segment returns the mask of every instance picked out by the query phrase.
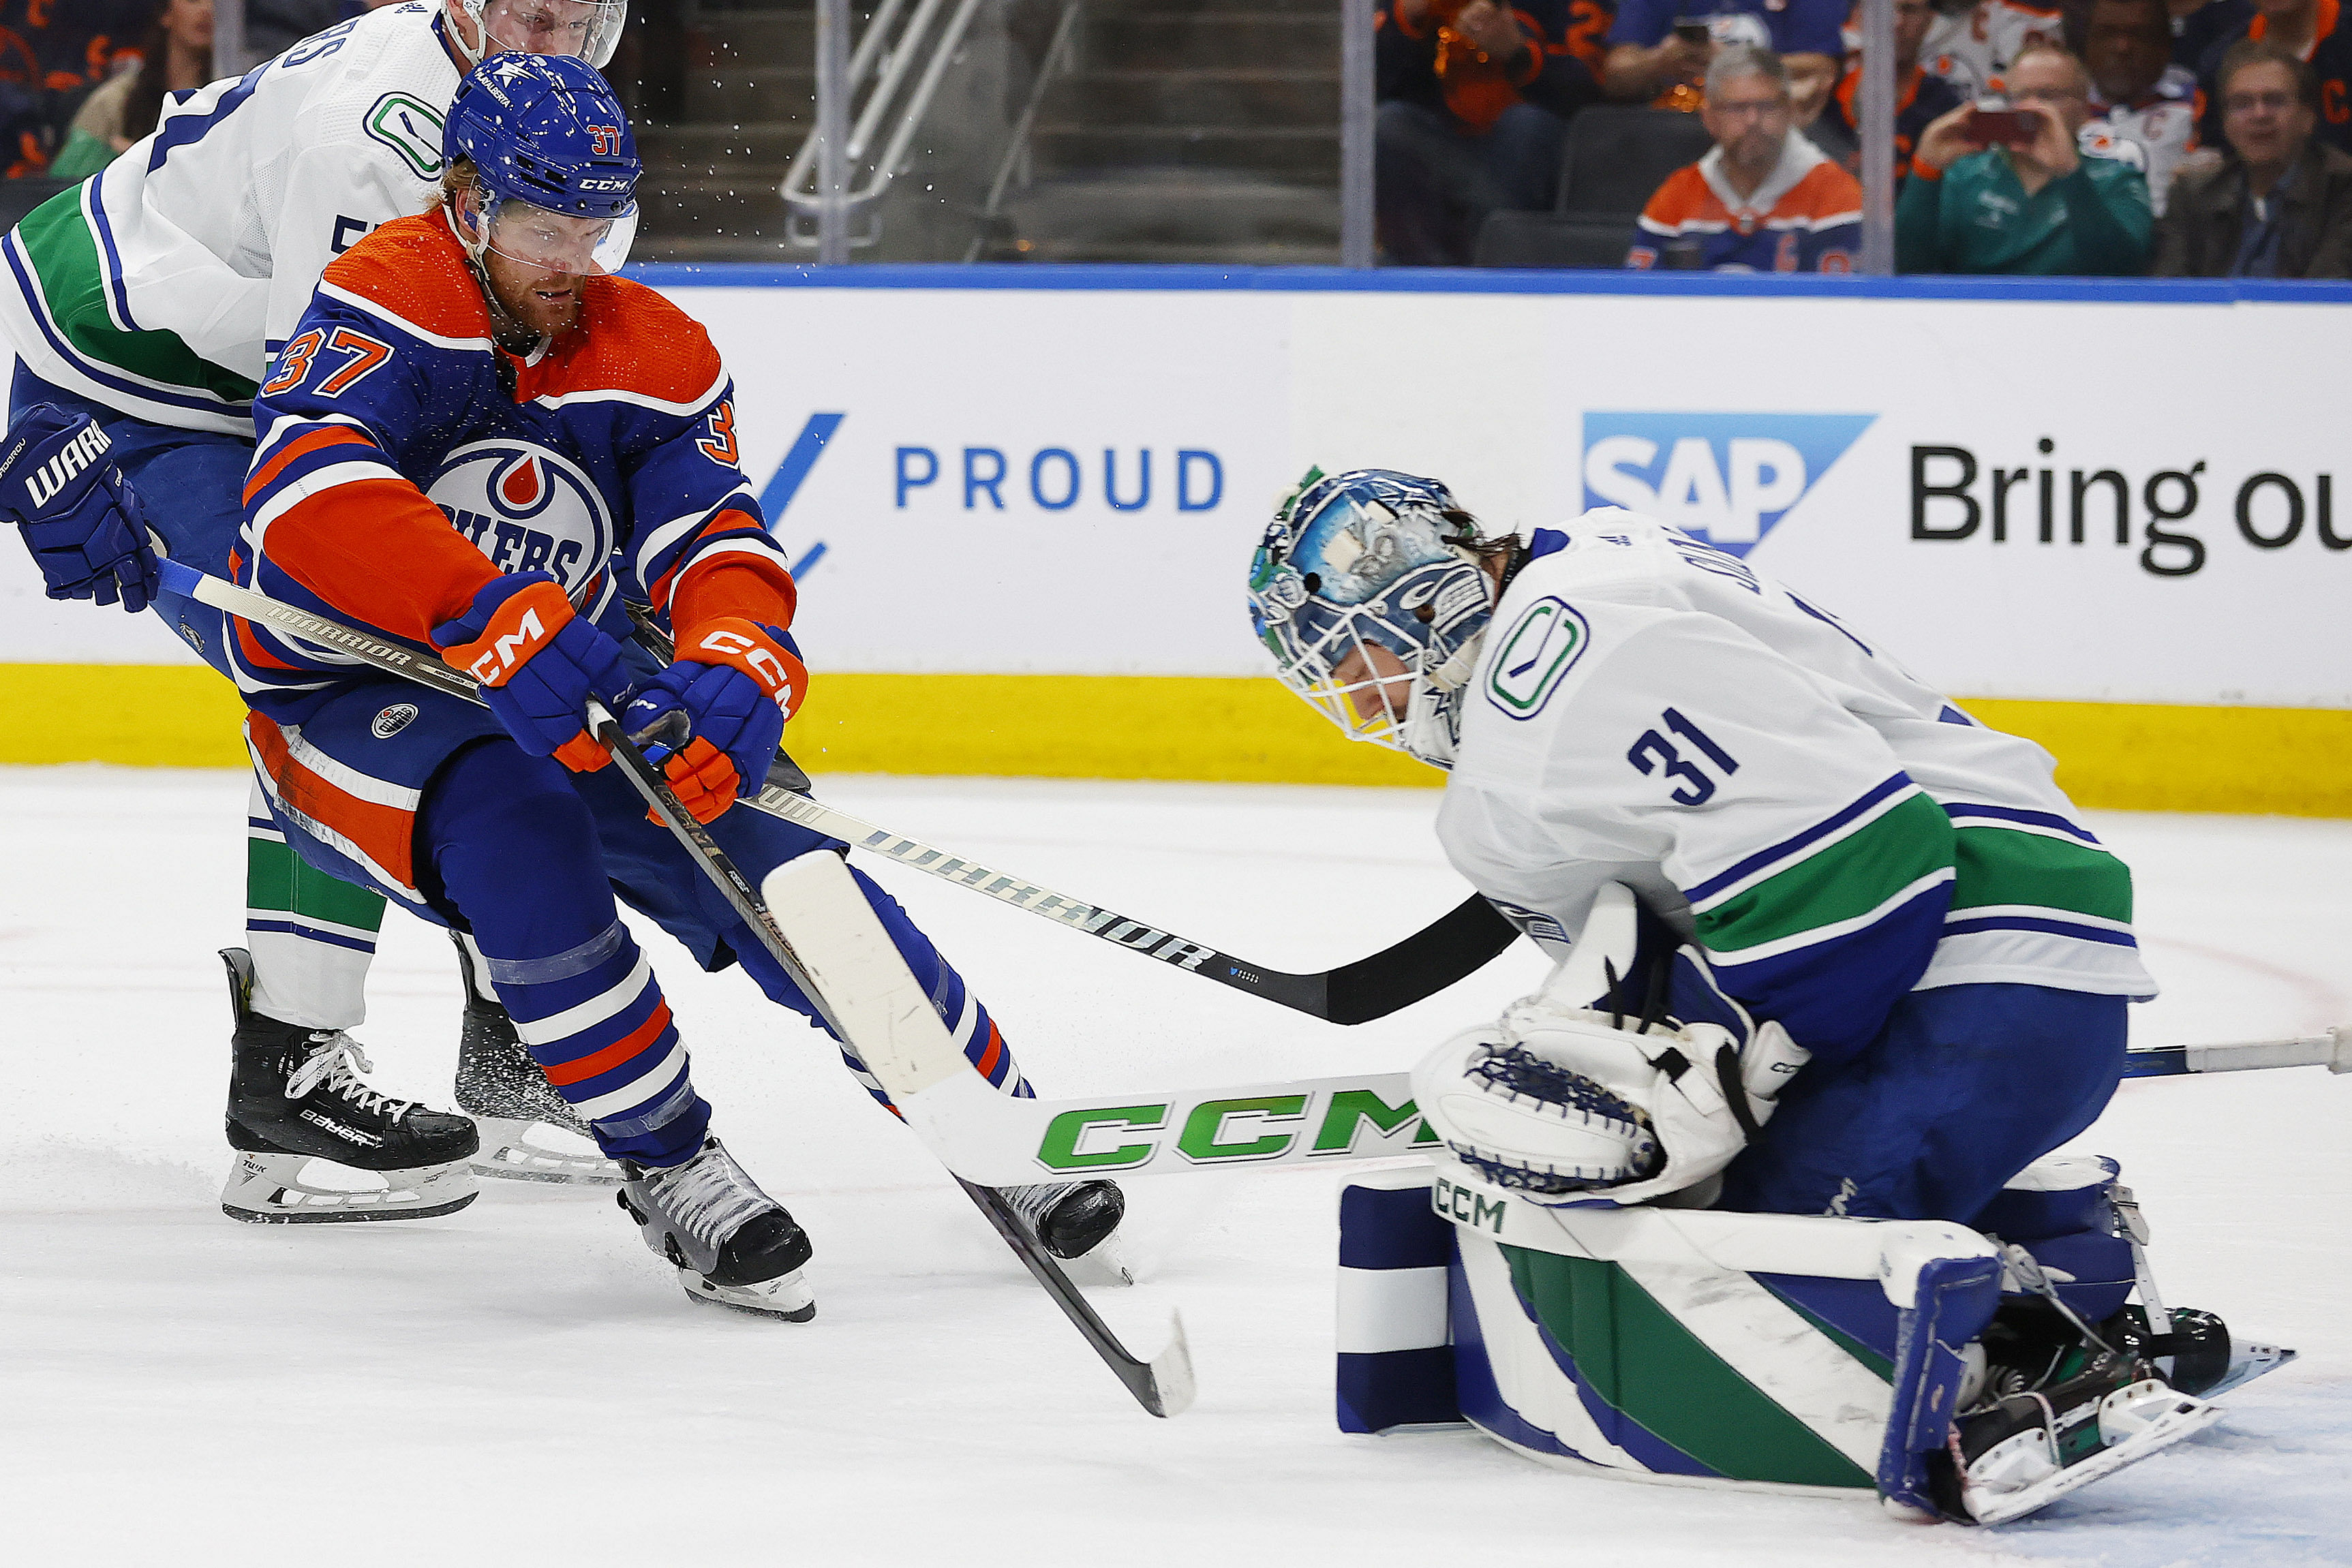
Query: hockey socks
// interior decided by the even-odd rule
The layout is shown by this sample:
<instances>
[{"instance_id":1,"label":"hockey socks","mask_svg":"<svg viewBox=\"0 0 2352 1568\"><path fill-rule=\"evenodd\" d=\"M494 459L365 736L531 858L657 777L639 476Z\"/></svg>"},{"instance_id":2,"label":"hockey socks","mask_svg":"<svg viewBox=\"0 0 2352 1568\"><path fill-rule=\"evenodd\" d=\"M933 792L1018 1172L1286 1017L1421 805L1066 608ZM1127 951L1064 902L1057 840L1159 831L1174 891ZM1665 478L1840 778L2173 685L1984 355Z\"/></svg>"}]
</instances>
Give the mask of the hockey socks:
<instances>
[{"instance_id":1,"label":"hockey socks","mask_svg":"<svg viewBox=\"0 0 2352 1568\"><path fill-rule=\"evenodd\" d=\"M286 1023L329 1030L354 1029L364 1019L364 983L374 952L385 901L380 894L331 876L302 861L273 821L257 782L254 783L248 806L247 946L253 962L252 1007L259 1014Z\"/></svg>"}]
</instances>

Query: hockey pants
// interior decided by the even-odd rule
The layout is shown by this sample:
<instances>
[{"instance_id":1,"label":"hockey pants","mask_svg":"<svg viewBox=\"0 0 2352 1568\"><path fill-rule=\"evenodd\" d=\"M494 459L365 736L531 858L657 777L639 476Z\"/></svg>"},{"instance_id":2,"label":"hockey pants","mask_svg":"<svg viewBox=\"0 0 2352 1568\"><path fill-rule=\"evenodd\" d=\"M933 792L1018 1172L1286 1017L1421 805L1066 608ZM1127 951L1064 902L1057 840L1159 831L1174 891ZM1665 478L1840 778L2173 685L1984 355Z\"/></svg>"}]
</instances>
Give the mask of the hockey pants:
<instances>
[{"instance_id":1,"label":"hockey pants","mask_svg":"<svg viewBox=\"0 0 2352 1568\"><path fill-rule=\"evenodd\" d=\"M591 1125L606 1155L653 1165L676 1164L699 1147L710 1113L693 1087L687 1053L649 965L618 916L615 895L662 926L711 971L738 961L772 999L822 1025L812 1007L667 829L648 821L641 800L614 768L579 776L519 749L483 711L429 692L368 682L283 729L257 713L250 724L278 824L308 862L341 876L373 882L428 919L471 931L493 988L550 1081ZM895 902L860 873L858 883L973 1067L1005 1093L1029 1092L988 1011ZM709 826L714 838L755 884L776 866L806 852L844 852L840 842L738 805ZM376 735L388 699L421 711L389 736ZM887 1108L887 1097L844 1046L846 1064ZM384 800L415 799L414 814L385 813Z\"/></svg>"}]
</instances>

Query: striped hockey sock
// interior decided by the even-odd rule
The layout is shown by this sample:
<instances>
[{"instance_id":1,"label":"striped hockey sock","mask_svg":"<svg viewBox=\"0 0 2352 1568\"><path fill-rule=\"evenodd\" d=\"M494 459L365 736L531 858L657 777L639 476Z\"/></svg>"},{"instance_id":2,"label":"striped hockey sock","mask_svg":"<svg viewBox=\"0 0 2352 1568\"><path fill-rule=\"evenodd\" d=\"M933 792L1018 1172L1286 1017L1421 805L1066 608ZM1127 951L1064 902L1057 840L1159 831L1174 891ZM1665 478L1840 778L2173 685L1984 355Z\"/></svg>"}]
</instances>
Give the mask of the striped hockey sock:
<instances>
[{"instance_id":1,"label":"striped hockey sock","mask_svg":"<svg viewBox=\"0 0 2352 1568\"><path fill-rule=\"evenodd\" d=\"M364 982L374 954L385 900L376 893L337 879L302 862L276 826L257 784L253 785L248 806L247 944L257 970L252 1009L267 1018L312 1030L354 1029L364 1019Z\"/></svg>"},{"instance_id":2,"label":"striped hockey sock","mask_svg":"<svg viewBox=\"0 0 2352 1568\"><path fill-rule=\"evenodd\" d=\"M484 951L487 974L528 1048L559 1093L588 1122L604 1155L652 1166L671 1166L693 1155L702 1144L711 1113L692 1086L688 1058L657 980L625 927L616 918L600 933L569 950L544 956L508 957Z\"/></svg>"}]
</instances>

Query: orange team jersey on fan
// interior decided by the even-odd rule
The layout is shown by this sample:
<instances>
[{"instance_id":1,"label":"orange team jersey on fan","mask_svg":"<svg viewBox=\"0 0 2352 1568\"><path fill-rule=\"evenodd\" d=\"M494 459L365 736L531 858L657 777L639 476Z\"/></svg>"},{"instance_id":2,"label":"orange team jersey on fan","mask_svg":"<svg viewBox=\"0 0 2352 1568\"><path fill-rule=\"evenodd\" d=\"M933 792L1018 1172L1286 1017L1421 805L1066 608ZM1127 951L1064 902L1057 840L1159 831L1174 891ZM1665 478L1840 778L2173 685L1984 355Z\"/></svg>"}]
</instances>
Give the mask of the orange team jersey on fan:
<instances>
[{"instance_id":1,"label":"orange team jersey on fan","mask_svg":"<svg viewBox=\"0 0 2352 1568\"><path fill-rule=\"evenodd\" d=\"M1859 248L1862 194L1855 178L1823 155L1801 135L1790 134L1780 162L1761 183L1743 199L1724 180L1720 148L1667 176L1639 218L1626 265L1639 268L1656 267L1671 244L1696 244L1696 268L1765 272L1851 272Z\"/></svg>"},{"instance_id":2,"label":"orange team jersey on fan","mask_svg":"<svg viewBox=\"0 0 2352 1568\"><path fill-rule=\"evenodd\" d=\"M615 276L586 278L579 324L526 358L497 347L482 288L447 219L438 211L385 225L329 267L294 335L277 356L254 403L258 442L247 486L239 578L274 597L427 647L432 629L466 612L477 590L502 572L546 571L592 620L625 599L667 627L736 613L782 629L793 618L794 587L740 466L732 386L703 329L652 289ZM247 702L281 722L296 722L341 683L373 672L241 622L231 652Z\"/></svg>"}]
</instances>

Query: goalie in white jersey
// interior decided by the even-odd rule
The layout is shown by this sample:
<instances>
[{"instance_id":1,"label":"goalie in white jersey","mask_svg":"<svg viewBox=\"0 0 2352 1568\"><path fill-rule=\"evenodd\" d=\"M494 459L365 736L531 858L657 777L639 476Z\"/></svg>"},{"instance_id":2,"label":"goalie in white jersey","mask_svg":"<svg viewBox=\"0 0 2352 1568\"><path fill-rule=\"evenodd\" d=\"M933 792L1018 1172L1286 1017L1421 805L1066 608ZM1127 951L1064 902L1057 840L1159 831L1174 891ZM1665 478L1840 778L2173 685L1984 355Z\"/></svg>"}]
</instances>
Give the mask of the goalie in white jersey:
<instances>
[{"instance_id":1,"label":"goalie in white jersey","mask_svg":"<svg viewBox=\"0 0 2352 1568\"><path fill-rule=\"evenodd\" d=\"M1286 683L1352 737L1388 744L1449 772L1437 832L1454 868L1546 946L1588 941L1612 961L1563 964L1544 990L1442 1046L1414 1071L1415 1102L1464 1176L1545 1206L1710 1207L1755 1213L1942 1221L2016 1237L1995 1207L2011 1177L2091 1125L2125 1067L2126 1002L2155 994L2131 935L2130 873L2077 820L2040 747L1980 726L1822 611L1734 559L1657 521L1613 508L1589 512L1564 529L1486 539L1442 484L1385 470L1309 479L1276 518L1252 566L1252 614ZM1932 1497L1899 1465L1888 1498L1967 1518L2011 1517L2195 1429L2212 1413L2158 1379L2148 1362L2167 1353L2117 1310L2129 1281L2069 1299L2021 1254L2052 1301L2016 1297L1948 1372L1959 1471ZM2139 1398L2168 1416L2157 1427L2099 1416ZM2119 1249L2097 1191L2084 1246ZM2221 1382L2219 1361L2181 1390Z\"/></svg>"},{"instance_id":2,"label":"goalie in white jersey","mask_svg":"<svg viewBox=\"0 0 2352 1568\"><path fill-rule=\"evenodd\" d=\"M439 200L445 119L462 76L487 54L516 51L609 60L625 21L625 0L409 0L331 26L247 72L169 103L155 131L94 176L35 210L5 238L0 329L16 356L7 446L0 463L0 516L19 523L53 598L147 604L215 668L230 674L220 613L154 588L150 529L174 557L218 577L230 570L254 443L252 400L266 366L310 301L324 267L378 225L429 209ZM257 800L249 816L247 951L228 952L238 1031L227 1133L235 1147L313 1139L318 1155L375 1147L369 1167L394 1174L473 1158L478 1170L543 1180L617 1180L608 1162L531 1142L535 1124L576 1127L480 983L478 956L466 956L468 1003L457 1096L494 1136L477 1158L475 1129L461 1120L373 1096L343 1061L365 1063L342 1031L359 1024L383 899L304 866L285 844ZM304 1219L367 1219L440 1212L449 1201L406 1201L397 1180L393 1192L340 1204L328 1193L288 1196ZM224 1199L236 1218L286 1218L284 1214ZM312 1130L313 1112L346 1128L333 1139Z\"/></svg>"}]
</instances>

